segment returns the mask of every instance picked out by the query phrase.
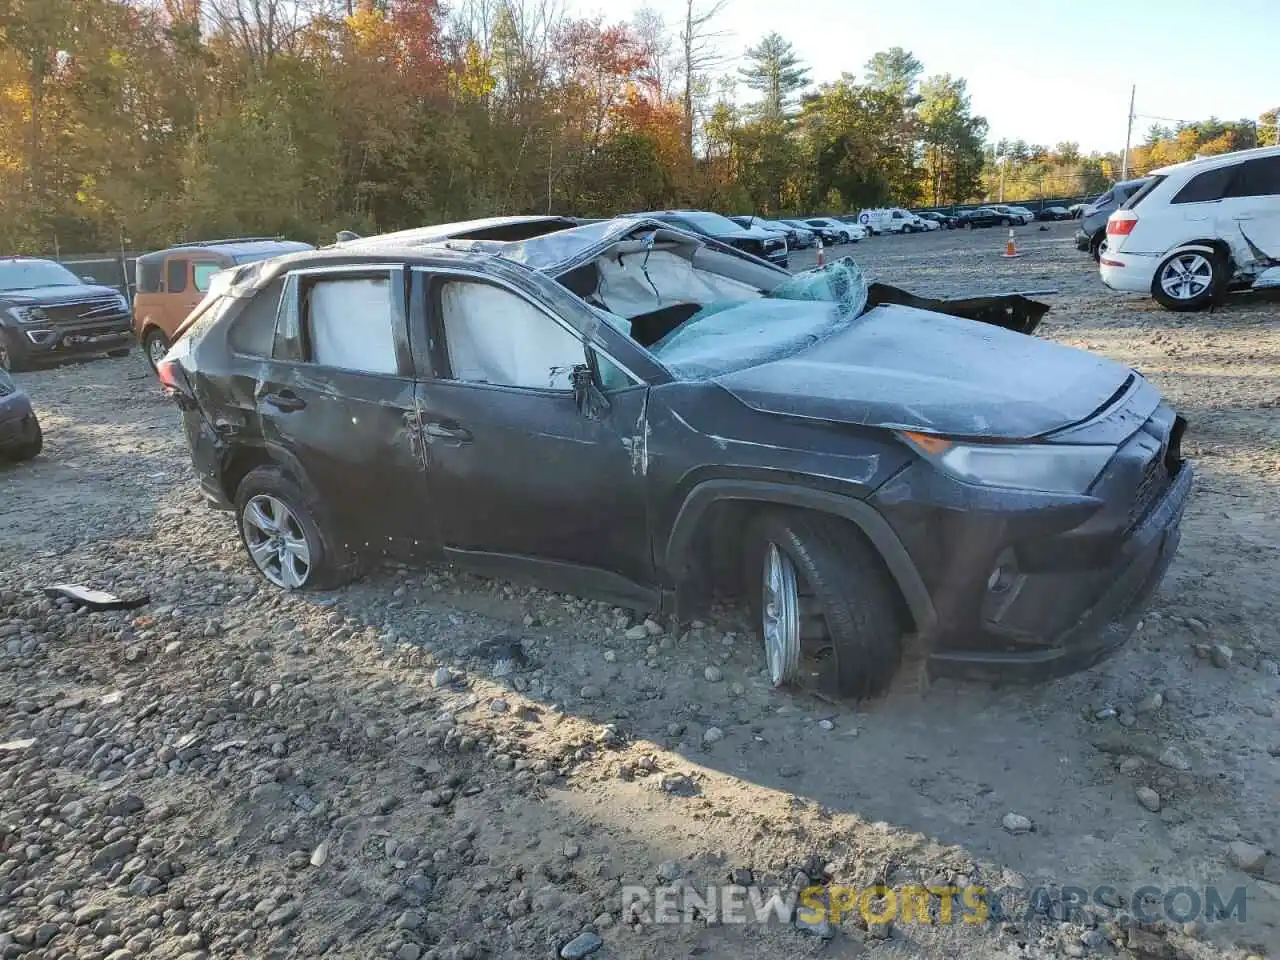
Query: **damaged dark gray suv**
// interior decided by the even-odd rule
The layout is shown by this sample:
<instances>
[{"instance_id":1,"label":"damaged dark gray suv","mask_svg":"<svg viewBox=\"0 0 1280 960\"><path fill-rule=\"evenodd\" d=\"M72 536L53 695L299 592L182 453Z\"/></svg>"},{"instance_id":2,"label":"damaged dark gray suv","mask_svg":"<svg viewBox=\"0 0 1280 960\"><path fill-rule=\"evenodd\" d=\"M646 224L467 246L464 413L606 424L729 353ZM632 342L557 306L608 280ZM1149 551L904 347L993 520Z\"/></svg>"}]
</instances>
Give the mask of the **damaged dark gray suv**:
<instances>
[{"instance_id":1,"label":"damaged dark gray suv","mask_svg":"<svg viewBox=\"0 0 1280 960\"><path fill-rule=\"evenodd\" d=\"M509 218L361 239L220 273L158 372L179 404L199 481L215 506L234 511L247 551L264 578L283 588L334 588L375 558L445 559L488 574L532 577L549 586L687 620L719 591L741 595L753 608L772 681L858 698L884 689L912 636L935 673L1039 679L1088 667L1124 643L1174 555L1193 470L1179 453L1184 423L1141 375L1111 361L1029 336L1047 307L1017 296L932 301L866 281L849 259L795 276L732 247L649 220L621 219L580 226L554 218Z\"/></svg>"}]
</instances>

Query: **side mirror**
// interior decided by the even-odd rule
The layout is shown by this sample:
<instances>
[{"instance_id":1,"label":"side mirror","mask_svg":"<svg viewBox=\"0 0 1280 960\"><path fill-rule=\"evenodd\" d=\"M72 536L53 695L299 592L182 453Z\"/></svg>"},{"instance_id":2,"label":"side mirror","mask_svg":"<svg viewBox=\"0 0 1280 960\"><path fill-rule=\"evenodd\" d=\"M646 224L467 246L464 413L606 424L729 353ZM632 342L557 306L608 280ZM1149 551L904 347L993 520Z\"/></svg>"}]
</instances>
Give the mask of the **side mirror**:
<instances>
[{"instance_id":1,"label":"side mirror","mask_svg":"<svg viewBox=\"0 0 1280 960\"><path fill-rule=\"evenodd\" d=\"M589 365L584 363L573 366L571 373L571 379L576 404L580 412L589 419L599 420L609 408L609 401L596 384L594 375Z\"/></svg>"}]
</instances>

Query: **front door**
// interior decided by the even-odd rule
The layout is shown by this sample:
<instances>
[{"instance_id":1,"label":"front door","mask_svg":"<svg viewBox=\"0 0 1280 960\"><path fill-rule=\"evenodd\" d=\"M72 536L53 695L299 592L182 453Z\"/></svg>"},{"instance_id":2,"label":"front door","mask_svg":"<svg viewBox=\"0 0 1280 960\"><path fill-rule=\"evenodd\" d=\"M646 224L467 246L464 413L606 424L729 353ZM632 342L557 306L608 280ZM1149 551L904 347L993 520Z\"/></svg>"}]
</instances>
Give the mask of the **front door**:
<instances>
[{"instance_id":1,"label":"front door","mask_svg":"<svg viewBox=\"0 0 1280 960\"><path fill-rule=\"evenodd\" d=\"M176 329L191 310L190 301L194 292L190 280L190 260L186 254L170 256L165 260L163 305L159 325L168 340L172 340Z\"/></svg>"},{"instance_id":2,"label":"front door","mask_svg":"<svg viewBox=\"0 0 1280 960\"><path fill-rule=\"evenodd\" d=\"M422 494L423 468L414 417L415 383L406 322L406 272L403 267L346 267L290 272L285 283L272 359L263 365L254 390L254 403L266 440L291 454L320 500L319 506L341 543L355 552L402 557L428 553L435 547L435 532L427 498Z\"/></svg>"},{"instance_id":3,"label":"front door","mask_svg":"<svg viewBox=\"0 0 1280 960\"><path fill-rule=\"evenodd\" d=\"M653 566L647 525L645 411L647 386L613 377L606 407L592 416L580 410L572 385L573 370L587 360L581 336L516 289L473 277L420 271L417 276L431 337L434 375L420 384L419 413L425 442L429 496L438 509L441 539L446 551L488 567L507 560L536 574L540 566L571 584L580 575L583 591L652 584Z\"/></svg>"}]
</instances>

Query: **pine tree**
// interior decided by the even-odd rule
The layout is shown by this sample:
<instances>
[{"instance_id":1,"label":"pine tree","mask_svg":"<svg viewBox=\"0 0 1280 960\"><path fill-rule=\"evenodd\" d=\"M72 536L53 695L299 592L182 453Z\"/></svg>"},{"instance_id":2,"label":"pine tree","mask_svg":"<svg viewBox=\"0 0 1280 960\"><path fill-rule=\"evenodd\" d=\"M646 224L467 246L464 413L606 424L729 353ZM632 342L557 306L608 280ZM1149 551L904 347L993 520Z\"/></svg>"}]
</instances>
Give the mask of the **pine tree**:
<instances>
[{"instance_id":1,"label":"pine tree","mask_svg":"<svg viewBox=\"0 0 1280 960\"><path fill-rule=\"evenodd\" d=\"M795 103L794 95L809 84L808 68L802 65L791 44L775 31L765 36L759 45L746 51L748 66L739 69L739 73L746 86L762 94L758 110L761 120L780 121L790 116Z\"/></svg>"}]
</instances>

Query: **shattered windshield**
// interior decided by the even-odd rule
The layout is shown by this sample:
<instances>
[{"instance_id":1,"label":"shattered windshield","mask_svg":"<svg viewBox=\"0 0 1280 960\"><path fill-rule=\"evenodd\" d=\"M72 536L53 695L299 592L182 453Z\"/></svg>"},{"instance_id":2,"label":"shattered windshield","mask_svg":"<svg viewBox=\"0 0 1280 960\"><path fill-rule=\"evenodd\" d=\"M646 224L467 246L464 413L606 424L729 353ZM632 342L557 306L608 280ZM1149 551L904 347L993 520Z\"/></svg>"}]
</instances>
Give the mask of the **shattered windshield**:
<instances>
[{"instance_id":1,"label":"shattered windshield","mask_svg":"<svg viewBox=\"0 0 1280 960\"><path fill-rule=\"evenodd\" d=\"M760 299L708 304L648 349L677 379L702 380L788 356L819 342L853 324L866 307L869 287L859 267L846 257L832 264L791 277Z\"/></svg>"}]
</instances>

